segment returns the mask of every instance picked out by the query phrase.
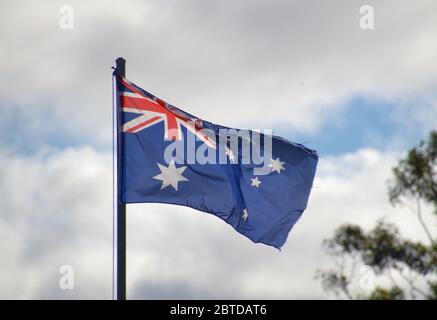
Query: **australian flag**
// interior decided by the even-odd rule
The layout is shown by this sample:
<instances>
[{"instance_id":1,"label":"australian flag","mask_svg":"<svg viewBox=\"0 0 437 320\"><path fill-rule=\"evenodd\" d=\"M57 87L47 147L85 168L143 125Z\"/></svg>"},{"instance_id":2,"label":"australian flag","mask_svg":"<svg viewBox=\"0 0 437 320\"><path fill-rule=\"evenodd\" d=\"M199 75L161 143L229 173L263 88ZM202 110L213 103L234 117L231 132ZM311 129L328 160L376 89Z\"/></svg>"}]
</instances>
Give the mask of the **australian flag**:
<instances>
[{"instance_id":1,"label":"australian flag","mask_svg":"<svg viewBox=\"0 0 437 320\"><path fill-rule=\"evenodd\" d=\"M230 225L237 231L256 243L261 243L279 248L284 244L291 229L306 208L316 169L318 157L315 151L265 132L233 129L202 120L171 105L140 88L122 76L117 75L118 132L120 141L119 182L119 201L123 203L144 203L149 202L182 205L215 215Z\"/></svg>"}]
</instances>

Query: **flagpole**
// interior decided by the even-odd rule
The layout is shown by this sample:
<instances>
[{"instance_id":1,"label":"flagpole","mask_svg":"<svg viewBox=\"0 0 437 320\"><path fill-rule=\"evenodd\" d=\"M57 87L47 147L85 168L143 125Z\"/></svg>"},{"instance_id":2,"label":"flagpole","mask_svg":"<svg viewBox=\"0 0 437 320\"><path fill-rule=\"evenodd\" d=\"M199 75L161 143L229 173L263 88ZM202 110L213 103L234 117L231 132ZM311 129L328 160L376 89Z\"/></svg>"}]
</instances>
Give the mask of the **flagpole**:
<instances>
[{"instance_id":1,"label":"flagpole","mask_svg":"<svg viewBox=\"0 0 437 320\"><path fill-rule=\"evenodd\" d=\"M117 194L116 198L117 204L117 226L116 230L117 244L117 257L116 261L117 279L116 284L117 300L126 300L126 205L121 202L121 187L123 184L123 176L122 172L123 164L122 150L123 142L123 136L120 131L121 117L121 113L119 106L118 90L116 90L116 122L117 144L116 151L117 149ZM114 76L118 75L119 76L125 77L125 59L121 57L116 59L116 67L114 71Z\"/></svg>"}]
</instances>

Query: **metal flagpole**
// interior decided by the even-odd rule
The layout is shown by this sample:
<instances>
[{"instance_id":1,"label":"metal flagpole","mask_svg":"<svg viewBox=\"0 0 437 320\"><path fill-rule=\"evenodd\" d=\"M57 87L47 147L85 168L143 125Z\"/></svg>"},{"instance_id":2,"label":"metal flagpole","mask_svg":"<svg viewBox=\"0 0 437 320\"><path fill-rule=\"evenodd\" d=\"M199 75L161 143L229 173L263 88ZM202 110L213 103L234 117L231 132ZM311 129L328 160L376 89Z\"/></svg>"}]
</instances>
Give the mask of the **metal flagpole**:
<instances>
[{"instance_id":1,"label":"metal flagpole","mask_svg":"<svg viewBox=\"0 0 437 320\"><path fill-rule=\"evenodd\" d=\"M120 131L121 123L121 112L119 108L119 98L116 92L116 118L117 148L116 146L117 154L117 194L116 198L117 204L117 229L116 233L117 241L117 257L116 261L117 271L117 279L116 284L117 300L126 300L126 205L121 202L121 187L123 184L123 176L122 172L123 164L122 152L123 140L123 136ZM126 76L125 71L125 59L121 57L116 59L116 67L113 74L124 77Z\"/></svg>"}]
</instances>

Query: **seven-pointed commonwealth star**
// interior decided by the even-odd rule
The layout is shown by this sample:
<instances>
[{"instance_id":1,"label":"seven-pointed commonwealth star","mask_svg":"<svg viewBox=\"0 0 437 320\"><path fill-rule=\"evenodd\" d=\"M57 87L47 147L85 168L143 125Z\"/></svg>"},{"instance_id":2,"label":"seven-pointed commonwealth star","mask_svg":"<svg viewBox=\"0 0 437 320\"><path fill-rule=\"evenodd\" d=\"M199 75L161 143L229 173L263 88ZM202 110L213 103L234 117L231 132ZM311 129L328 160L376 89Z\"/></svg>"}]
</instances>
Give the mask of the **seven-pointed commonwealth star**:
<instances>
[{"instance_id":1,"label":"seven-pointed commonwealth star","mask_svg":"<svg viewBox=\"0 0 437 320\"><path fill-rule=\"evenodd\" d=\"M178 182L183 181L189 181L188 179L183 176L182 175L182 174L186 168L186 166L181 167L177 169L173 160L172 159L168 167L166 167L158 163L157 164L161 172L161 173L153 177L153 179L160 180L162 181L161 190L165 188L170 185L177 191L178 191Z\"/></svg>"},{"instance_id":2,"label":"seven-pointed commonwealth star","mask_svg":"<svg viewBox=\"0 0 437 320\"><path fill-rule=\"evenodd\" d=\"M279 173L279 174L281 173L280 171L285 169L283 165L286 162L281 162L279 158L275 159L277 160L271 160L271 164L268 166L272 168L271 170L272 172L275 171Z\"/></svg>"},{"instance_id":3,"label":"seven-pointed commonwealth star","mask_svg":"<svg viewBox=\"0 0 437 320\"><path fill-rule=\"evenodd\" d=\"M261 181L257 178L259 177L254 177L256 178L251 178L251 186L253 186L257 188L259 188L259 186L261 183Z\"/></svg>"}]
</instances>

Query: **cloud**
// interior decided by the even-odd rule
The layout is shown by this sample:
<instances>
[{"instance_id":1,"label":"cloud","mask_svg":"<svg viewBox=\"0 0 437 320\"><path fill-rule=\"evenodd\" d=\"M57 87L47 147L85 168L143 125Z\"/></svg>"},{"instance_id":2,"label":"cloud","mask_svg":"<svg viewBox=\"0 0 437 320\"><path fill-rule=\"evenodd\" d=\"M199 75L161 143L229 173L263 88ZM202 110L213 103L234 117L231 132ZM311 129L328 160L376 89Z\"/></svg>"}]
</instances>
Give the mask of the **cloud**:
<instances>
[{"instance_id":1,"label":"cloud","mask_svg":"<svg viewBox=\"0 0 437 320\"><path fill-rule=\"evenodd\" d=\"M192 113L209 120L231 126L280 126L304 132L317 131L330 115L341 110L350 97L366 95L396 101L402 97L416 98L436 95L429 89L435 87L437 63L434 58L437 52L435 1L422 1L411 7L409 1L385 2L370 2L375 8L375 31L364 31L359 28L359 1L338 1L334 4L321 1L238 1L230 5L218 2L208 3L194 1L116 2L98 1L92 6L82 1L70 1L75 13L75 30L69 31L59 29L59 9L63 2L53 1L42 4L30 1L25 4L8 3L7 10L2 10L0 35L4 44L0 61L3 75L0 85L0 108L9 108L11 103L24 110L43 109L63 124L63 129L82 139L86 137L95 143L110 143L111 93L110 67L116 57L122 55L127 58L128 78L142 86Z\"/></svg>"},{"instance_id":2,"label":"cloud","mask_svg":"<svg viewBox=\"0 0 437 320\"><path fill-rule=\"evenodd\" d=\"M97 153L90 148L85 147L78 149L69 149L61 151L51 150L43 150L39 154L25 157L1 152L0 157L3 168L0 173L1 213L0 217L1 239L0 251L2 255L1 269L5 276L0 279L0 296L5 299L14 298L59 298L78 297L74 292L64 292L59 289L59 267L65 264L74 266L77 280L76 287L80 293L79 297L93 297L110 298L111 275L110 270L112 217L110 194L111 196L110 157Z\"/></svg>"},{"instance_id":3,"label":"cloud","mask_svg":"<svg viewBox=\"0 0 437 320\"><path fill-rule=\"evenodd\" d=\"M169 298L223 298L270 298L274 299L303 298L326 298L325 294L314 277L315 271L331 264L321 247L322 240L331 236L335 227L344 222L358 223L368 230L377 218L384 217L400 225L404 233L413 238L422 238L418 221L403 208L394 209L387 202L385 181L390 177L390 168L396 161L397 155L364 148L356 153L322 159L308 209L292 231L286 244L281 252L266 246L254 244L216 217L184 207L155 204L128 205L128 294L130 298L146 299ZM2 197L0 204L0 251L2 255L1 273L5 276L0 279L0 298L64 298L109 299L111 295L112 249L111 156L84 146L62 150L44 150L35 155L26 156L0 152L0 193ZM75 273L75 289L70 291L59 290L59 267L65 264L73 266Z\"/></svg>"},{"instance_id":4,"label":"cloud","mask_svg":"<svg viewBox=\"0 0 437 320\"><path fill-rule=\"evenodd\" d=\"M62 1L3 3L0 12L0 35L3 44L0 56L2 75L0 82L0 195L0 250L2 257L0 285L0 298L111 298L112 257L111 156L107 150L111 140L111 66L117 56L127 58L128 78L179 107L210 121L236 127L275 127L284 131L317 134L334 120L341 121L342 111L356 96L397 106L392 115L397 124L406 130L434 128L437 97L433 91L437 77L436 3L424 0L412 6L408 1L369 1L375 7L375 31L363 31L358 27L360 1L256 1L219 2L189 1L108 2L101 0L90 5L83 1L69 1L75 12L75 30L67 31L58 28ZM321 158L318 174L308 209L293 230L282 252L260 245L254 245L215 217L186 208L149 204L129 207L128 228L128 296L135 298L326 298L319 283L313 279L315 270L330 263L320 244L340 223L351 222L370 228L379 216L396 222L408 237L422 239L418 223L406 208L393 208L387 203L386 184L391 168L402 154L395 148L358 150L347 154ZM59 267L66 263L75 267L75 291L59 290Z\"/></svg>"}]
</instances>

